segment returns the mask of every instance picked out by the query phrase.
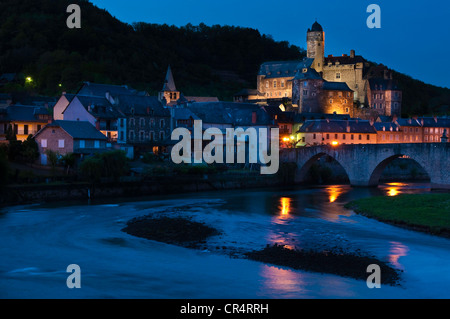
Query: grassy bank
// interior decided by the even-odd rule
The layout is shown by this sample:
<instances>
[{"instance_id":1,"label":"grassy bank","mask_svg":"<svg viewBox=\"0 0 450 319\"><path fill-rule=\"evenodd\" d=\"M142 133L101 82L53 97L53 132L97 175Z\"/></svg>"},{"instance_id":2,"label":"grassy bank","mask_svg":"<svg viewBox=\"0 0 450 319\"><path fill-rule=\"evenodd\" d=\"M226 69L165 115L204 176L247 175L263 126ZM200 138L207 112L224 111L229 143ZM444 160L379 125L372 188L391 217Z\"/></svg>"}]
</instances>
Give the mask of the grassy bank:
<instances>
[{"instance_id":1,"label":"grassy bank","mask_svg":"<svg viewBox=\"0 0 450 319\"><path fill-rule=\"evenodd\" d=\"M374 197L361 199L350 202L344 207L352 209L356 212L369 217L385 222L415 230L422 231L446 237L450 237L450 193L441 193L437 194L407 194L391 197Z\"/></svg>"}]
</instances>

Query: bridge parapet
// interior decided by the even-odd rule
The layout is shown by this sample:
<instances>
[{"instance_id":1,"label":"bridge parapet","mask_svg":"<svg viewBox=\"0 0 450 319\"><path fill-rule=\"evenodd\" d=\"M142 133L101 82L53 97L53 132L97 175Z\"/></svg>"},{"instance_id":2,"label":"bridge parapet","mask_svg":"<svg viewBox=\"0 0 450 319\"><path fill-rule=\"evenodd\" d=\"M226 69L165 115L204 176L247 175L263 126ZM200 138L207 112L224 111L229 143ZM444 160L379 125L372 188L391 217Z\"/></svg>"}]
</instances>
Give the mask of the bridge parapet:
<instances>
[{"instance_id":1,"label":"bridge parapet","mask_svg":"<svg viewBox=\"0 0 450 319\"><path fill-rule=\"evenodd\" d=\"M293 162L297 163L296 181L302 183L311 165L321 157L327 155L335 159L345 170L352 186L377 186L381 175L385 167L393 160L400 157L405 156L414 160L426 171L431 181L432 187L441 188L450 188L450 143L400 143L396 144L348 144L336 146L326 145L315 146L292 149L284 149L280 151L280 162Z\"/></svg>"}]
</instances>

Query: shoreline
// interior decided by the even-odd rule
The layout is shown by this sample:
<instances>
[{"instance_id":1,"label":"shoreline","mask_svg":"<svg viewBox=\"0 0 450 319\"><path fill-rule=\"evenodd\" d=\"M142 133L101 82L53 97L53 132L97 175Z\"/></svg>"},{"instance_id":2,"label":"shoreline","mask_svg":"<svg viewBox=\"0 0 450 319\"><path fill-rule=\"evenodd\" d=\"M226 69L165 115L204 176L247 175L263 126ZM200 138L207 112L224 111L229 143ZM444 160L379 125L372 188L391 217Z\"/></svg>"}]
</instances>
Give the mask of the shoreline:
<instances>
[{"instance_id":1,"label":"shoreline","mask_svg":"<svg viewBox=\"0 0 450 319\"><path fill-rule=\"evenodd\" d=\"M350 209L355 213L384 223L405 229L445 238L450 238L450 224L447 220L442 220L434 214L436 212L436 208L431 209L432 213L428 211L430 206L439 204L438 198L443 198L444 204L449 202L450 194L449 192L434 194L404 194L393 197L373 197L362 199L352 201L344 205L345 208ZM426 222L431 223L429 225L417 222L414 218L414 213L418 214L423 213ZM447 203L441 211L437 210L445 218L450 212L450 205ZM379 208L382 202L390 206L383 211ZM420 203L413 203L414 198L421 199ZM439 224L440 221L444 224ZM432 197L426 197L431 195ZM435 201L432 201L433 197Z\"/></svg>"}]
</instances>

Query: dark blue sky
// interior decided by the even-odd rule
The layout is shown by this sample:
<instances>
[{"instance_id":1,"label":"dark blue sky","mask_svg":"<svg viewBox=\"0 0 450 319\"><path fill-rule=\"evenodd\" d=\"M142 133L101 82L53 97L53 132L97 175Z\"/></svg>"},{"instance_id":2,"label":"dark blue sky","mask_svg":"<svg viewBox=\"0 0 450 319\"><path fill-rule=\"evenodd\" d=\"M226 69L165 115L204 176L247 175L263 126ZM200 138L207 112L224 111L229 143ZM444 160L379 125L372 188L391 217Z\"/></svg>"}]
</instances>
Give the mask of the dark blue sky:
<instances>
[{"instance_id":1,"label":"dark blue sky","mask_svg":"<svg viewBox=\"0 0 450 319\"><path fill-rule=\"evenodd\" d=\"M139 21L180 26L190 23L197 25L202 22L208 25L216 24L249 27L257 29L263 34L271 34L276 41L285 41L306 48L306 30L317 20L324 28L326 41L325 46L325 54L341 55L348 54L352 48L360 55L371 61L384 64L391 68L427 83L450 88L450 2L446 0L351 0L344 1L332 0L315 1L289 0L135 0L90 0L99 7L104 8L121 21L130 23ZM370 14L366 12L367 6L372 3L381 6L381 29L369 29L366 24L366 19Z\"/></svg>"}]
</instances>

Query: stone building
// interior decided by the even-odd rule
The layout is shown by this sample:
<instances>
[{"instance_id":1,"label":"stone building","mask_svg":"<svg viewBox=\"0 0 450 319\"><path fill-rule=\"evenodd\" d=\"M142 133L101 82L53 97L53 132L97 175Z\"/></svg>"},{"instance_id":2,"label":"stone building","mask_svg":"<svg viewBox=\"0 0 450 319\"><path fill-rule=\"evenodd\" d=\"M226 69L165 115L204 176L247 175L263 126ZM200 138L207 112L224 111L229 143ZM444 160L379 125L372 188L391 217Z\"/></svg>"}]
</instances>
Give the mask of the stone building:
<instances>
[{"instance_id":1,"label":"stone building","mask_svg":"<svg viewBox=\"0 0 450 319\"><path fill-rule=\"evenodd\" d=\"M315 22L307 32L307 55L302 61L280 61L266 62L261 65L257 78L257 90L248 90L248 96L243 91L238 97L238 101L244 101L267 100L265 101L288 99L292 101L293 111L300 112L323 109L327 112L334 108L336 112L342 114L346 113L365 118L371 118L377 115L401 115L401 107L402 97L401 92L387 67L380 65L374 65L355 53L355 50L350 50L350 54L342 54L341 56L325 55L325 32L319 23ZM336 105L335 101L340 101L339 95L330 103L329 99L320 99L318 91L322 89L322 83L340 83L347 93L342 96L342 102ZM304 88L297 85L312 85L311 90L306 90L312 95L303 97ZM335 104L331 108L328 104ZM335 89L338 85L332 84Z\"/></svg>"},{"instance_id":2,"label":"stone building","mask_svg":"<svg viewBox=\"0 0 450 319\"><path fill-rule=\"evenodd\" d=\"M167 152L168 141L171 133L171 122L170 111L163 106L156 96L119 95L116 100L117 106L120 111L123 115L118 118L118 144L128 144L133 145L136 153L147 152L152 152L155 154Z\"/></svg>"},{"instance_id":3,"label":"stone building","mask_svg":"<svg viewBox=\"0 0 450 319\"><path fill-rule=\"evenodd\" d=\"M40 163L43 165L47 165L47 158L46 151L50 150L58 154L63 155L71 153L75 154L79 158L86 155L107 151L107 140L106 136L98 131L92 124L87 121L78 121L56 120L40 130L34 137L38 145L40 156Z\"/></svg>"},{"instance_id":4,"label":"stone building","mask_svg":"<svg viewBox=\"0 0 450 319\"><path fill-rule=\"evenodd\" d=\"M298 107L298 112L303 113L314 113L347 114L353 116L353 92L345 82L331 82L325 81L315 69L311 68L303 68L302 71L297 73L293 81L293 93L292 102L294 107Z\"/></svg>"}]
</instances>

